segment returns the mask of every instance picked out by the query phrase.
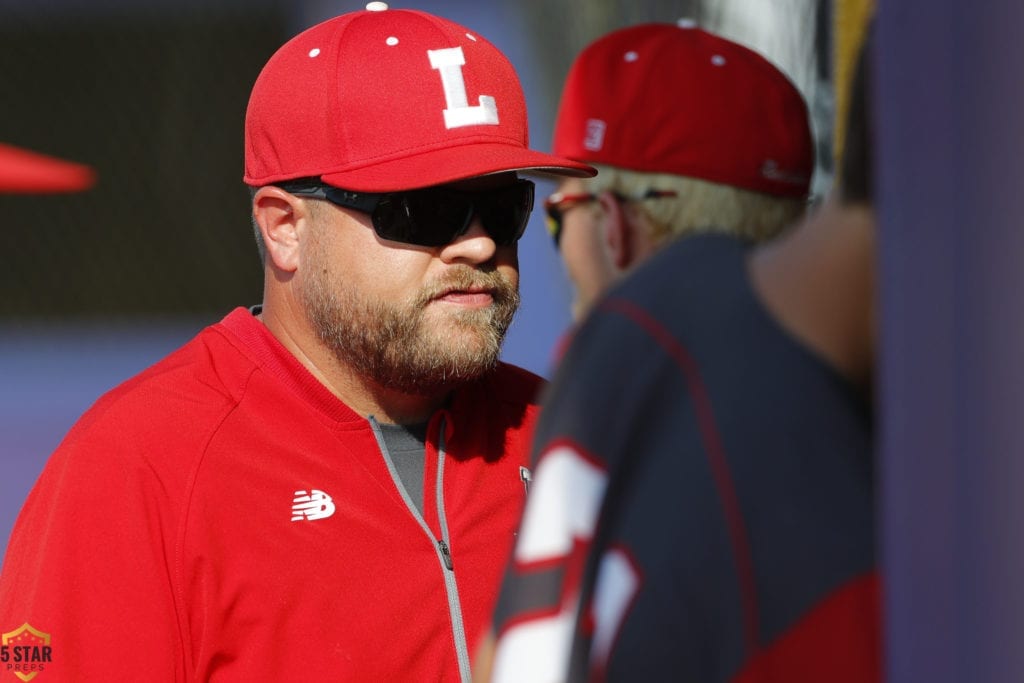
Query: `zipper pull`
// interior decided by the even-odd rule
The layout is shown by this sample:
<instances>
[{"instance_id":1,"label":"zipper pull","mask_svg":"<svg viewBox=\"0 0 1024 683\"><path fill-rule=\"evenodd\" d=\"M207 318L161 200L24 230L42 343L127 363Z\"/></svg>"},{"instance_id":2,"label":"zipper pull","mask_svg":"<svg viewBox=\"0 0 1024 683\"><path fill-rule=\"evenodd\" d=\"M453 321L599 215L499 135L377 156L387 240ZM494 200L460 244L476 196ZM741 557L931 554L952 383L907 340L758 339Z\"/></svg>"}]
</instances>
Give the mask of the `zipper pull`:
<instances>
[{"instance_id":1,"label":"zipper pull","mask_svg":"<svg viewBox=\"0 0 1024 683\"><path fill-rule=\"evenodd\" d=\"M453 565L448 545L446 544L444 540L439 540L438 545L443 557L446 567L449 571L453 571Z\"/></svg>"},{"instance_id":2,"label":"zipper pull","mask_svg":"<svg viewBox=\"0 0 1024 683\"><path fill-rule=\"evenodd\" d=\"M530 469L521 465L519 468L520 477L525 489L527 496L529 493L530 486L532 482L532 475Z\"/></svg>"}]
</instances>

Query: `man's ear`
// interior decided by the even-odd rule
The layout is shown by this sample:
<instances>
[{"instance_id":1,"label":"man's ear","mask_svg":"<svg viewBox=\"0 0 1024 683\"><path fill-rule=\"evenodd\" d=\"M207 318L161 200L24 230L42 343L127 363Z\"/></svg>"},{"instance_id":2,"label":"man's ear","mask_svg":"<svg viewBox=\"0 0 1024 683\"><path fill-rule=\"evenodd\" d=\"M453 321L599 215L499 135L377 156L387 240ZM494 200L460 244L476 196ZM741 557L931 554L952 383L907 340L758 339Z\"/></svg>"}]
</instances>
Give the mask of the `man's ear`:
<instances>
[{"instance_id":1,"label":"man's ear","mask_svg":"<svg viewBox=\"0 0 1024 683\"><path fill-rule=\"evenodd\" d=\"M293 272L298 268L300 227L303 221L308 220L309 210L302 200L280 188L273 186L263 186L254 194L252 207L253 215L262 235L266 248L267 260L278 269L287 272Z\"/></svg>"},{"instance_id":2,"label":"man's ear","mask_svg":"<svg viewBox=\"0 0 1024 683\"><path fill-rule=\"evenodd\" d=\"M598 199L606 216L605 225L605 239L608 249L611 263L620 271L626 270L631 264L634 258L633 249L633 227L626 218L623 205L610 190L599 193Z\"/></svg>"}]
</instances>

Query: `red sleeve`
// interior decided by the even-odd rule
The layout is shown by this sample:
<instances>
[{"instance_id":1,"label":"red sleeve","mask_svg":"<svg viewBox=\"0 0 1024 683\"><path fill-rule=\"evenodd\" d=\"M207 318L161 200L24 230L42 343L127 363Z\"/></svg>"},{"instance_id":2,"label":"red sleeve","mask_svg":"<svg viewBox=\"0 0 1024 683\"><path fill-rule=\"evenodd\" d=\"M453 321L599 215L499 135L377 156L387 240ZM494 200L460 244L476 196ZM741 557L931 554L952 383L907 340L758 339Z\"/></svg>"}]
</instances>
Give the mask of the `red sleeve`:
<instances>
[{"instance_id":1,"label":"red sleeve","mask_svg":"<svg viewBox=\"0 0 1024 683\"><path fill-rule=\"evenodd\" d=\"M0 652L0 673L41 672L51 681L137 679L184 682L187 670L175 602L175 551L185 473L162 474L149 453L139 451L154 446L129 435L138 425L121 424L110 418L101 426L77 427L49 461L24 506L13 531L0 578L0 632L5 649Z\"/></svg>"}]
</instances>

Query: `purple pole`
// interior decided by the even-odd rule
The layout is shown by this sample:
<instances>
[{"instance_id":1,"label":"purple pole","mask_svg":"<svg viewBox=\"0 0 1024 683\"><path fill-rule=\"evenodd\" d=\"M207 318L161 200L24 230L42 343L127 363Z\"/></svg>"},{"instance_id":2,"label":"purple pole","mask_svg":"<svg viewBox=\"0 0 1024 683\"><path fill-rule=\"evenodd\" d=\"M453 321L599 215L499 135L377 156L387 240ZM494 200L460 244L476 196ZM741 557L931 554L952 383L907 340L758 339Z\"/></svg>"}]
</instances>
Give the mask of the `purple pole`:
<instances>
[{"instance_id":1,"label":"purple pole","mask_svg":"<svg viewBox=\"0 0 1024 683\"><path fill-rule=\"evenodd\" d=\"M880 1L876 66L879 159L881 364L880 382L882 521L881 551L887 594L887 656L890 683L1024 681L1024 405L1024 145L1023 4L1009 0L976 4L914 0Z\"/></svg>"}]
</instances>

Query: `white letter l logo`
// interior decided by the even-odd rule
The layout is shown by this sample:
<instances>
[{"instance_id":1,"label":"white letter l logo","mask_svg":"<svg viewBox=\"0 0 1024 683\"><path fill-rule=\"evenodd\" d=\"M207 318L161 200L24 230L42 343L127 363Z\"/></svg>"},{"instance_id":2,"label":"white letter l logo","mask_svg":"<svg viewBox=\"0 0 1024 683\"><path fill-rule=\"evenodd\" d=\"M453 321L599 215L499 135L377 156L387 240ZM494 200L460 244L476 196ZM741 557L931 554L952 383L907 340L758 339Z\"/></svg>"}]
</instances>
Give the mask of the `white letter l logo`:
<instances>
[{"instance_id":1,"label":"white letter l logo","mask_svg":"<svg viewBox=\"0 0 1024 683\"><path fill-rule=\"evenodd\" d=\"M461 47L427 51L432 68L439 70L445 94L447 108L444 111L445 126L449 129L473 125L497 125L499 121L495 99L491 96L483 95L479 97L480 106L469 106L465 84L462 73L462 67L465 63L464 55Z\"/></svg>"}]
</instances>

